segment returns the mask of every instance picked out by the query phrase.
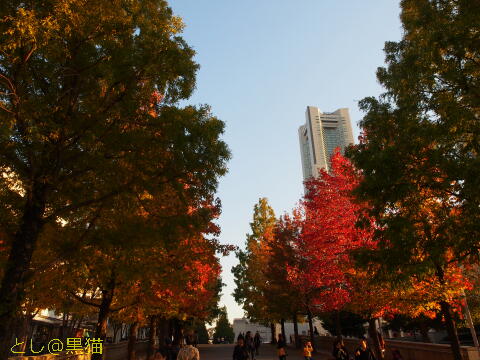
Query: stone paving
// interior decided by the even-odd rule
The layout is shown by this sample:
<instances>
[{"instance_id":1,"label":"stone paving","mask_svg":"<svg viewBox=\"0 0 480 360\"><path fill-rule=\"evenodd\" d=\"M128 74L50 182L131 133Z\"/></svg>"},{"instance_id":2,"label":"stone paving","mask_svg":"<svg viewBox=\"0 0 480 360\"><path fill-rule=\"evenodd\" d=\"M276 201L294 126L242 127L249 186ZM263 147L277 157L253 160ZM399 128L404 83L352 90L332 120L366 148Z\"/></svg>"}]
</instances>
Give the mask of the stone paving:
<instances>
[{"instance_id":1,"label":"stone paving","mask_svg":"<svg viewBox=\"0 0 480 360\"><path fill-rule=\"evenodd\" d=\"M232 360L232 357L234 346L233 344L225 345L227 344L220 344L216 345L199 345L200 356L200 360ZM277 360L278 358L275 347L269 344L263 344L260 348L260 355L256 357L256 360ZM289 348L287 352L288 353L287 360L305 360L300 349ZM328 360L332 357L325 354L321 354L319 355L314 355L312 359L317 360Z\"/></svg>"}]
</instances>

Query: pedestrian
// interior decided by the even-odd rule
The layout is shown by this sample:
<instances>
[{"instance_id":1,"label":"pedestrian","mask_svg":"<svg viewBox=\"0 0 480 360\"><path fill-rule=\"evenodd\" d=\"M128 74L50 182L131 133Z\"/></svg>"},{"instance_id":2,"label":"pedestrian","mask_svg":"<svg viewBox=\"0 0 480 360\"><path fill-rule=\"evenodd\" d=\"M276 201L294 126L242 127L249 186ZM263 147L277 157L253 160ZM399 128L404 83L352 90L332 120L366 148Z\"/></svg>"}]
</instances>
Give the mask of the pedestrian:
<instances>
[{"instance_id":1,"label":"pedestrian","mask_svg":"<svg viewBox=\"0 0 480 360\"><path fill-rule=\"evenodd\" d=\"M377 334L379 342L380 350L382 353L383 355L385 351L385 342L384 340L381 332L377 330Z\"/></svg>"},{"instance_id":2,"label":"pedestrian","mask_svg":"<svg viewBox=\"0 0 480 360\"><path fill-rule=\"evenodd\" d=\"M344 340L338 339L334 342L333 350L332 354L335 360L349 360L350 358L347 350L344 345L343 341Z\"/></svg>"},{"instance_id":3,"label":"pedestrian","mask_svg":"<svg viewBox=\"0 0 480 360\"><path fill-rule=\"evenodd\" d=\"M165 349L158 349L156 352L155 357L154 355L154 360L167 360L167 354Z\"/></svg>"},{"instance_id":4,"label":"pedestrian","mask_svg":"<svg viewBox=\"0 0 480 360\"><path fill-rule=\"evenodd\" d=\"M286 348L286 343L284 338L282 334L279 334L278 336L277 347L277 351L279 359L280 360L286 360L287 355Z\"/></svg>"},{"instance_id":5,"label":"pedestrian","mask_svg":"<svg viewBox=\"0 0 480 360\"><path fill-rule=\"evenodd\" d=\"M250 331L247 331L246 335L245 336L245 346L249 355L250 359L255 359L255 352L254 354L255 349L254 344L254 340L252 336Z\"/></svg>"},{"instance_id":6,"label":"pedestrian","mask_svg":"<svg viewBox=\"0 0 480 360\"><path fill-rule=\"evenodd\" d=\"M237 338L237 341L241 339L244 340L245 340L244 335L240 332Z\"/></svg>"},{"instance_id":7,"label":"pedestrian","mask_svg":"<svg viewBox=\"0 0 480 360\"><path fill-rule=\"evenodd\" d=\"M360 341L359 346L355 351L355 360L376 360L375 356L371 350L368 346L366 338L361 338Z\"/></svg>"},{"instance_id":8,"label":"pedestrian","mask_svg":"<svg viewBox=\"0 0 480 360\"><path fill-rule=\"evenodd\" d=\"M179 360L200 360L199 350L192 345L190 340L187 336L186 341L186 345L180 348L176 359Z\"/></svg>"},{"instance_id":9,"label":"pedestrian","mask_svg":"<svg viewBox=\"0 0 480 360\"><path fill-rule=\"evenodd\" d=\"M233 360L248 360L249 357L247 349L245 347L244 343L244 339L239 336L238 341L237 339L237 344L234 348L233 356Z\"/></svg>"},{"instance_id":10,"label":"pedestrian","mask_svg":"<svg viewBox=\"0 0 480 360\"><path fill-rule=\"evenodd\" d=\"M193 336L193 346L197 348L198 347L199 339L198 331L195 330Z\"/></svg>"},{"instance_id":11,"label":"pedestrian","mask_svg":"<svg viewBox=\"0 0 480 360\"><path fill-rule=\"evenodd\" d=\"M167 336L166 338L165 336L165 344L166 360L173 360L175 359L174 352L173 341L171 336Z\"/></svg>"},{"instance_id":12,"label":"pedestrian","mask_svg":"<svg viewBox=\"0 0 480 360\"><path fill-rule=\"evenodd\" d=\"M259 348L261 344L262 340L261 335L260 337L259 331L256 331L254 338L254 342L255 352L256 355L259 355Z\"/></svg>"},{"instance_id":13,"label":"pedestrian","mask_svg":"<svg viewBox=\"0 0 480 360\"><path fill-rule=\"evenodd\" d=\"M402 358L400 351L398 349L394 349L393 351L392 349L392 359L395 360L403 360L403 356Z\"/></svg>"},{"instance_id":14,"label":"pedestrian","mask_svg":"<svg viewBox=\"0 0 480 360\"><path fill-rule=\"evenodd\" d=\"M303 352L305 360L311 360L312 358L312 353L313 349L312 345L310 341L306 341L304 345Z\"/></svg>"}]
</instances>

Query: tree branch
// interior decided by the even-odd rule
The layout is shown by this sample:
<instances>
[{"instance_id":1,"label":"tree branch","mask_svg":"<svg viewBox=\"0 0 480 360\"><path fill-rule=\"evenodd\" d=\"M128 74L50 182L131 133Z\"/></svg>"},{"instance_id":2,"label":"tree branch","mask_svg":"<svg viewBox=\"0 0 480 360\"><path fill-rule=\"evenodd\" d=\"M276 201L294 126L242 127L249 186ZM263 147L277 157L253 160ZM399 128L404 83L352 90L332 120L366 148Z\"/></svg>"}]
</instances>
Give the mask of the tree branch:
<instances>
[{"instance_id":1,"label":"tree branch","mask_svg":"<svg viewBox=\"0 0 480 360\"><path fill-rule=\"evenodd\" d=\"M73 292L70 292L70 295L74 297L77 300L84 304L98 308L100 308L100 304L95 303L87 300Z\"/></svg>"}]
</instances>

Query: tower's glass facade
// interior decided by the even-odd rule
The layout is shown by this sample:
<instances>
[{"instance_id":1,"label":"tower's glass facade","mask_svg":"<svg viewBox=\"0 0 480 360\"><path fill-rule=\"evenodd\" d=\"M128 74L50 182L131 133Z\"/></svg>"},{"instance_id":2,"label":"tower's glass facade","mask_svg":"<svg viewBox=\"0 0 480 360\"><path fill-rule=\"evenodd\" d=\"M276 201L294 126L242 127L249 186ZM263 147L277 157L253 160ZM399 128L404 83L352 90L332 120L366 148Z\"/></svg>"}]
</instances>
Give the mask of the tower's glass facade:
<instances>
[{"instance_id":1,"label":"tower's glass facade","mask_svg":"<svg viewBox=\"0 0 480 360\"><path fill-rule=\"evenodd\" d=\"M338 147L342 153L348 145L353 144L353 136L348 109L342 108L332 113L322 113L317 107L308 106L306 112L306 124L299 127L299 138L301 151L303 175L305 180L313 176L317 176L321 168L329 170L329 160Z\"/></svg>"}]
</instances>

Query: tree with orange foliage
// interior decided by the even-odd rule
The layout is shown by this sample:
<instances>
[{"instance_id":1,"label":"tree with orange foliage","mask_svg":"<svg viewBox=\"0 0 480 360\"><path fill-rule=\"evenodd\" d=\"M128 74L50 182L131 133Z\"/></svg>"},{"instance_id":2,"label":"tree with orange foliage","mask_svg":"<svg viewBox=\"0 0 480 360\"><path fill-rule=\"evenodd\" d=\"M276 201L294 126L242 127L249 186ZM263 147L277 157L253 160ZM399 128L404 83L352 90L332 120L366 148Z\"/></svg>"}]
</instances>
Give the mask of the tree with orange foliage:
<instances>
[{"instance_id":1,"label":"tree with orange foliage","mask_svg":"<svg viewBox=\"0 0 480 360\"><path fill-rule=\"evenodd\" d=\"M237 256L239 260L239 264L231 268L235 278L236 287L233 295L235 299L243 308L247 317L253 321L264 323L272 323L279 320L277 314L273 313L266 294L265 284L268 280L265 275L264 271L267 265L268 259L269 245L272 241L276 222L276 218L273 210L266 198L261 198L254 207L253 219L250 225L251 229L251 233L247 234L246 245L246 249L237 251ZM274 341L274 335L271 340Z\"/></svg>"},{"instance_id":2,"label":"tree with orange foliage","mask_svg":"<svg viewBox=\"0 0 480 360\"><path fill-rule=\"evenodd\" d=\"M479 159L479 70L478 26L480 10L477 2L445 0L401 0L401 18L404 31L401 41L385 43L386 66L378 69L377 78L386 90L379 98L369 97L360 101L360 108L366 113L360 123L363 133L361 141L348 154L355 166L362 171L362 179L355 195L369 206L369 215L375 217L378 227L374 234L379 248L366 255L362 262L373 262L382 265L382 272L396 278L401 277L435 278L441 286L447 286L449 267L478 261L480 224ZM445 297L439 303L447 328L455 360L461 360L462 356L452 312L452 303Z\"/></svg>"},{"instance_id":3,"label":"tree with orange foliage","mask_svg":"<svg viewBox=\"0 0 480 360\"><path fill-rule=\"evenodd\" d=\"M220 138L224 123L212 116L208 106L179 107L179 101L188 99L195 87L195 77L198 66L193 60L194 52L180 36L183 26L181 19L175 16L165 0L102 1L86 2L82 0L53 0L32 2L5 0L0 3L0 196L2 206L0 216L0 232L6 234L7 259L0 270L0 359L6 360L11 344L13 319L19 313L24 300L34 252L39 247L46 225L59 222L83 232L78 222L94 227L99 213L113 213L121 207L131 208L138 198L149 194L169 205L169 197L173 192L175 200L185 198L190 207L200 209L199 202L210 201L216 190L218 177L225 173L230 151ZM73 247L79 243L74 240L69 244ZM100 228L107 229L105 220Z\"/></svg>"}]
</instances>

